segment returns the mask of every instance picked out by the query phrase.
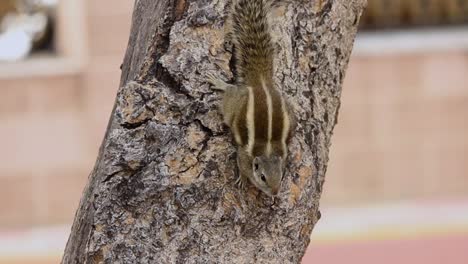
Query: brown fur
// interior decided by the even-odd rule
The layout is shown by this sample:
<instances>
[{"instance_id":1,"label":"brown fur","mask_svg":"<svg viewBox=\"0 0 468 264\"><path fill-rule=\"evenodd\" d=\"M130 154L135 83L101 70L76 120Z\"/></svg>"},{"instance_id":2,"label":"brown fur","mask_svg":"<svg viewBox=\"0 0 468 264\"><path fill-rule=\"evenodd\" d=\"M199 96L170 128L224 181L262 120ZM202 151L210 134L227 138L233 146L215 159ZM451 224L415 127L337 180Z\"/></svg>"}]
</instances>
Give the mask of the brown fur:
<instances>
[{"instance_id":1,"label":"brown fur","mask_svg":"<svg viewBox=\"0 0 468 264\"><path fill-rule=\"evenodd\" d=\"M286 101L273 82L274 51L267 19L267 7L262 0L238 0L234 5L230 20L228 24L232 31L230 32L236 51L236 61L237 79L236 85L227 84L210 75L210 82L218 89L225 91L223 102L223 113L225 121L230 127L238 146L238 162L241 183L248 179L257 187L268 195L276 195L280 188L281 184L283 169L287 153L285 136L290 132L290 115Z\"/></svg>"}]
</instances>

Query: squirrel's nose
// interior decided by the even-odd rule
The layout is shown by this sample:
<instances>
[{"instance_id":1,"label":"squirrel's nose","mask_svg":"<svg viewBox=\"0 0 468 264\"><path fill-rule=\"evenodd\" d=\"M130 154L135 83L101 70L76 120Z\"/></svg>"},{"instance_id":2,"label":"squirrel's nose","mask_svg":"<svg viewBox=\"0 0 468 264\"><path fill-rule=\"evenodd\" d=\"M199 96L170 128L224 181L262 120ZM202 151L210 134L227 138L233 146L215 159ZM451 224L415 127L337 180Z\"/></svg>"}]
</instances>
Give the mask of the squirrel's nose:
<instances>
[{"instance_id":1,"label":"squirrel's nose","mask_svg":"<svg viewBox=\"0 0 468 264\"><path fill-rule=\"evenodd\" d=\"M271 192L273 196L277 195L279 191L279 187L273 187L271 191Z\"/></svg>"}]
</instances>

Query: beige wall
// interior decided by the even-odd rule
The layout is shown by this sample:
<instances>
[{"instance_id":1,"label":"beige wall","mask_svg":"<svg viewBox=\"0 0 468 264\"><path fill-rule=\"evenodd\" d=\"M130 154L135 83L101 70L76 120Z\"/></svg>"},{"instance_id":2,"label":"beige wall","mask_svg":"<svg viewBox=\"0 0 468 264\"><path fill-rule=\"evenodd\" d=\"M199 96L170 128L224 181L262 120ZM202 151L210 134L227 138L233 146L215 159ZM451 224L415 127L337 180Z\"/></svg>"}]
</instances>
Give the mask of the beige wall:
<instances>
[{"instance_id":1,"label":"beige wall","mask_svg":"<svg viewBox=\"0 0 468 264\"><path fill-rule=\"evenodd\" d=\"M372 56L352 57L343 90L339 120L334 136L323 200L325 204L334 204L364 202L373 202L404 199L455 197L468 194L468 54L464 52L448 51L441 51L428 54Z\"/></svg>"},{"instance_id":2,"label":"beige wall","mask_svg":"<svg viewBox=\"0 0 468 264\"><path fill-rule=\"evenodd\" d=\"M54 71L33 77L0 78L0 228L41 224L70 223L87 179L96 158L98 149L104 133L118 86L120 75L119 67L122 61L128 39L133 1L87 0L85 6L86 15L82 22L86 25L87 55L83 69L73 73L55 74Z\"/></svg>"},{"instance_id":3,"label":"beige wall","mask_svg":"<svg viewBox=\"0 0 468 264\"><path fill-rule=\"evenodd\" d=\"M468 90L465 75L468 71L468 56L463 52L442 52L418 55L356 56L352 58L344 88L340 114L334 137L323 201L324 205L342 205L417 198L457 196L468 193L468 126L465 121L468 114ZM72 73L0 79L0 228L53 224L70 223L88 175L92 168L110 113L120 77L119 69L127 43L133 1L88 0L86 6L87 57L84 70Z\"/></svg>"}]
</instances>

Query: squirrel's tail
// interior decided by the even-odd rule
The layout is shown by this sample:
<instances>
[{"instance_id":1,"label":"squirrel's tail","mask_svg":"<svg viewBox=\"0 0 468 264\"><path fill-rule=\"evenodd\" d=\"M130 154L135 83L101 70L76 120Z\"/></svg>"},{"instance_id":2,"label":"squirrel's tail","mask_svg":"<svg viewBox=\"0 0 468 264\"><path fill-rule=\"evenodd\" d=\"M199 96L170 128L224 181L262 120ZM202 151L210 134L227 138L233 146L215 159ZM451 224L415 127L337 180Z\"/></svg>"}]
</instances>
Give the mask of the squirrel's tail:
<instances>
[{"instance_id":1,"label":"squirrel's tail","mask_svg":"<svg viewBox=\"0 0 468 264\"><path fill-rule=\"evenodd\" d=\"M263 0L234 0L233 13L231 14L232 34L235 49L237 73L242 81L249 81L250 78L254 78L261 76L268 78L272 77L273 65L273 54L274 50L269 29L267 17L268 8Z\"/></svg>"}]
</instances>

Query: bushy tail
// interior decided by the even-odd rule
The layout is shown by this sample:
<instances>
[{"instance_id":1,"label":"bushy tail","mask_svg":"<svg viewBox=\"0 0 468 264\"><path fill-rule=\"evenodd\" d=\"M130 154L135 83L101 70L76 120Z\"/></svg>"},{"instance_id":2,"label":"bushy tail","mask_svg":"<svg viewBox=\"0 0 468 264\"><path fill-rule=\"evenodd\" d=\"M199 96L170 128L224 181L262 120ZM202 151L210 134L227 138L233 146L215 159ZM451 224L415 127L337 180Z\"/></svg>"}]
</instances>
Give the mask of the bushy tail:
<instances>
[{"instance_id":1,"label":"bushy tail","mask_svg":"<svg viewBox=\"0 0 468 264\"><path fill-rule=\"evenodd\" d=\"M267 17L268 8L263 0L234 0L234 7L231 15L232 31L237 63L237 73L242 81L246 81L261 76L268 78L272 77L273 63L273 55L274 49L272 43Z\"/></svg>"}]
</instances>

